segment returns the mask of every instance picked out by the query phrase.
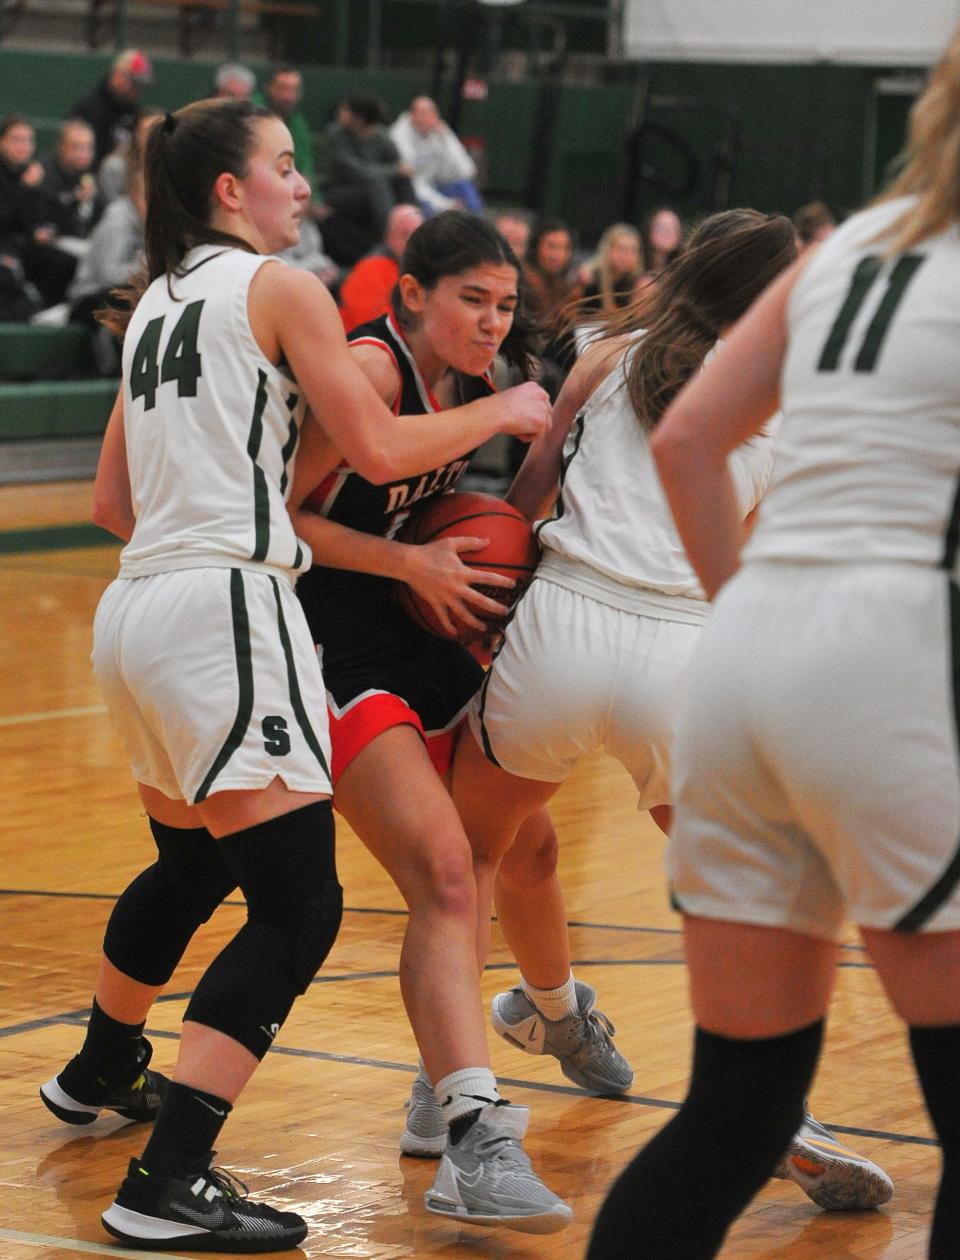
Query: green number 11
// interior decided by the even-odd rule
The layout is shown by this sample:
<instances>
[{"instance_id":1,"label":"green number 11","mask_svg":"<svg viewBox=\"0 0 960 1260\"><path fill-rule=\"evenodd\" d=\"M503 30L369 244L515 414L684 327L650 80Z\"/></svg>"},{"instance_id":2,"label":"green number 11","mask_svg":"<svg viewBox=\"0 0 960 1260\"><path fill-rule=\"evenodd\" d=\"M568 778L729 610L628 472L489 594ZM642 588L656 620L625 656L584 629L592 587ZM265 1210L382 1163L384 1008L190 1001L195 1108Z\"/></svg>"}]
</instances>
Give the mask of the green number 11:
<instances>
[{"instance_id":1,"label":"green number 11","mask_svg":"<svg viewBox=\"0 0 960 1260\"><path fill-rule=\"evenodd\" d=\"M874 369L895 311L916 271L925 260L925 255L905 254L898 259L886 280L886 290L866 330L862 343L853 364L853 369L858 372L869 372ZM817 366L817 371L833 371L837 369L852 326L885 261L879 256L870 255L862 259L855 270L844 302L832 326Z\"/></svg>"}]
</instances>

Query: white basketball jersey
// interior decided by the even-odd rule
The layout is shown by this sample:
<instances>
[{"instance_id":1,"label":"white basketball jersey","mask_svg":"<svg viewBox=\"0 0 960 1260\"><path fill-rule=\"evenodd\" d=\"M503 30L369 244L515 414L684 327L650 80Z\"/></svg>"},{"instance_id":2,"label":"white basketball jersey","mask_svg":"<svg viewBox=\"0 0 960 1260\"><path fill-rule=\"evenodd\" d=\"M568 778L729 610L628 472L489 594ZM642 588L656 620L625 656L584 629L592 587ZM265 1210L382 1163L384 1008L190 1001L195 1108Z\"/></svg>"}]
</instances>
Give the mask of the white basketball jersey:
<instances>
[{"instance_id":1,"label":"white basketball jersey","mask_svg":"<svg viewBox=\"0 0 960 1260\"><path fill-rule=\"evenodd\" d=\"M672 598L659 605L664 614L679 596L688 609L691 598L705 604L690 611L698 621L706 617L705 595L688 561L650 453L649 436L634 413L625 381L631 352L630 347L589 398L570 430L564 449L560 491L554 517L537 528L545 553L538 573L629 610L650 609L657 594ZM743 518L761 498L772 470L774 421L767 430L733 452L728 461ZM606 589L606 596L588 588L588 581Z\"/></svg>"},{"instance_id":2,"label":"white basketball jersey","mask_svg":"<svg viewBox=\"0 0 960 1260\"><path fill-rule=\"evenodd\" d=\"M270 259L238 249L206 245L190 251L183 262L187 275L173 279L171 298L166 275L153 281L138 304L126 333L123 354L123 388L126 447L136 526L121 559L121 576L134 577L188 567L221 566L301 572L310 566L310 548L298 542L285 508L305 405L296 381L265 358L251 331L246 308L252 276Z\"/></svg>"},{"instance_id":3,"label":"white basketball jersey","mask_svg":"<svg viewBox=\"0 0 960 1260\"><path fill-rule=\"evenodd\" d=\"M960 234L955 225L898 256L885 256L885 241L876 239L913 201L903 197L857 214L828 238L796 283L788 308L789 340L782 381L784 415L774 475L760 522L746 550L747 558L826 562L914 562L955 571L960 511L957 482L960 471Z\"/></svg>"}]
</instances>

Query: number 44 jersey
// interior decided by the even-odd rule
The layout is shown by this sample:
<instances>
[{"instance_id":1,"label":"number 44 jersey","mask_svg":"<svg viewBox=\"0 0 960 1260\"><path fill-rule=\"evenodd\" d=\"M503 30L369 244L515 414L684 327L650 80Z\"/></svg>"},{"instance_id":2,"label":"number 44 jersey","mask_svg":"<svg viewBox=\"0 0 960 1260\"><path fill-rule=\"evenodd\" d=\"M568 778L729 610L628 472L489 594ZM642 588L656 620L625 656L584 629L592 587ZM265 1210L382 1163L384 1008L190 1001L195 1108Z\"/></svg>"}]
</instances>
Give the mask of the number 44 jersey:
<instances>
[{"instance_id":1,"label":"number 44 jersey","mask_svg":"<svg viewBox=\"0 0 960 1260\"><path fill-rule=\"evenodd\" d=\"M126 334L123 353L124 428L135 522L133 537L121 556L121 575L134 577L177 569L210 566L279 571L292 575L310 567L310 550L297 541L285 508L305 405L299 388L288 372L268 362L250 329L247 306L250 283L260 266L285 264L240 249L206 245L191 250L184 258L180 275L155 279L137 305Z\"/></svg>"},{"instance_id":2,"label":"number 44 jersey","mask_svg":"<svg viewBox=\"0 0 960 1260\"><path fill-rule=\"evenodd\" d=\"M889 229L913 203L912 197L884 202L852 217L825 241L797 280L788 304L789 346L782 379L783 420L772 479L756 530L747 547L746 558L814 562L908 562L956 571L960 515L960 234L956 224L901 254L891 252Z\"/></svg>"}]
</instances>

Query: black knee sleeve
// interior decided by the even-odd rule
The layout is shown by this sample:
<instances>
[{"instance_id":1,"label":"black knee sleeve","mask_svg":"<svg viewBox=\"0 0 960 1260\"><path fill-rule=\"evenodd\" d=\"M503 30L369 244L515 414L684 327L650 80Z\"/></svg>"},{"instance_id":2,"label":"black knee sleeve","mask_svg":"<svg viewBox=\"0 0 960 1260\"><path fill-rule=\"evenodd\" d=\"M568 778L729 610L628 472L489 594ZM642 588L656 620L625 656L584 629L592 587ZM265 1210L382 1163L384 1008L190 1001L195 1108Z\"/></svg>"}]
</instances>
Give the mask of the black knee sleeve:
<instances>
[{"instance_id":1,"label":"black knee sleeve","mask_svg":"<svg viewBox=\"0 0 960 1260\"><path fill-rule=\"evenodd\" d=\"M330 802L319 802L232 835L220 842L224 856L247 899L248 921L208 968L191 999L185 1018L222 1031L262 1059L298 995L306 991L336 939L342 916L342 892L336 878L333 816Z\"/></svg>"},{"instance_id":2,"label":"black knee sleeve","mask_svg":"<svg viewBox=\"0 0 960 1260\"><path fill-rule=\"evenodd\" d=\"M104 954L115 967L136 981L153 986L167 984L194 933L238 883L223 858L218 844L206 829L175 829L150 818L149 822L158 850L158 861L141 873L121 895L108 921L104 941Z\"/></svg>"},{"instance_id":3,"label":"black knee sleeve","mask_svg":"<svg viewBox=\"0 0 960 1260\"><path fill-rule=\"evenodd\" d=\"M929 1260L954 1260L960 1253L960 1073L956 1070L960 1057L960 1025L935 1027L910 1027L910 1044L927 1107L941 1145L943 1165L929 1242Z\"/></svg>"},{"instance_id":4,"label":"black knee sleeve","mask_svg":"<svg viewBox=\"0 0 960 1260\"><path fill-rule=\"evenodd\" d=\"M663 1260L707 1260L717 1254L728 1227L767 1179L803 1120L805 1094L814 1071L824 1027L820 1021L786 1036L754 1040L735 1040L696 1030L692 1076L688 1095L676 1117L650 1142L614 1183L596 1220L587 1260L620 1260L625 1256ZM717 1166L717 1151L722 1151L722 1169Z\"/></svg>"}]
</instances>

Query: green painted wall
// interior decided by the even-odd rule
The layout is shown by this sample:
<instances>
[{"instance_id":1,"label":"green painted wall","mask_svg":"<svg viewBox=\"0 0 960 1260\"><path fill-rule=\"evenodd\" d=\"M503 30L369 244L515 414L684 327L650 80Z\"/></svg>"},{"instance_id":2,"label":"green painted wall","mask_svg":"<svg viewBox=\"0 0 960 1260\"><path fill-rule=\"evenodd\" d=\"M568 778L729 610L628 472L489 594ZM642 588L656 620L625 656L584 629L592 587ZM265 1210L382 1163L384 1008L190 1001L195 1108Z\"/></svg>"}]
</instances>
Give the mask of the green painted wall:
<instances>
[{"instance_id":1,"label":"green painted wall","mask_svg":"<svg viewBox=\"0 0 960 1260\"><path fill-rule=\"evenodd\" d=\"M696 159L701 176L685 198L650 188L641 191L638 214L666 199L690 216L710 208L711 171L719 147L728 136L731 114L738 118L739 146L729 203L790 212L815 196L841 208L855 208L872 190L876 157L866 149L874 118L874 78L889 68L794 65L743 65L652 63L638 71L637 85L586 86L565 85L550 93L534 82L489 82L488 100L462 102L460 135L480 138L486 145L488 198L494 202L530 204L530 170L545 212L569 217L587 242L621 212L625 142L635 101L647 75L652 120L678 134ZM48 121L41 138L106 69L110 55L42 54L0 48L0 113L18 110ZM316 132L323 129L336 98L349 91L374 91L396 111L425 86L422 75L394 72L372 73L345 67L304 65L305 110ZM208 92L214 67L212 62L159 59L148 99L174 108ZM898 149L906 110L880 110L877 152L888 154ZM647 154L677 180L684 165L662 144ZM552 149L546 150L538 138L545 111L555 109L556 127Z\"/></svg>"}]
</instances>

